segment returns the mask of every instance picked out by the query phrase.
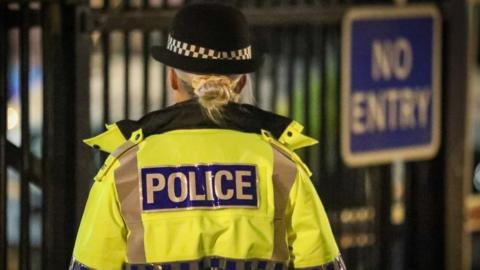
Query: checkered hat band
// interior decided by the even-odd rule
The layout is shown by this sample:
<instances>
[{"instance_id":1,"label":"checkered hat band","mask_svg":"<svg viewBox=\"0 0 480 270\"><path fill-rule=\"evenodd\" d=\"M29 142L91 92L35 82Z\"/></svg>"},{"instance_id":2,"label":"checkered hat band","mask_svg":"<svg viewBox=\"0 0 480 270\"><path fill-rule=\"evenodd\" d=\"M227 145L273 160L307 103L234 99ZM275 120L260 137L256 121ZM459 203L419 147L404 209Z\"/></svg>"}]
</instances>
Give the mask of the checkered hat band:
<instances>
[{"instance_id":1,"label":"checkered hat band","mask_svg":"<svg viewBox=\"0 0 480 270\"><path fill-rule=\"evenodd\" d=\"M242 49L231 51L219 51L194 45L179 41L175 39L169 35L167 45L167 49L175 53L189 57L205 59L233 60L247 60L252 59L251 46Z\"/></svg>"}]
</instances>

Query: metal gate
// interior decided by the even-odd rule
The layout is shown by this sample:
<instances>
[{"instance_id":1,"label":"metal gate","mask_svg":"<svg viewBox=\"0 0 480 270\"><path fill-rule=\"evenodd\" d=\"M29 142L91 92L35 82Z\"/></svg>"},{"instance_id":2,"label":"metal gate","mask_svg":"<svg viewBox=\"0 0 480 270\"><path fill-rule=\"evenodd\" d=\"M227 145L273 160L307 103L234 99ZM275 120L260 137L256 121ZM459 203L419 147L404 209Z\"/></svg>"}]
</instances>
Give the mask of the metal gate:
<instances>
[{"instance_id":1,"label":"metal gate","mask_svg":"<svg viewBox=\"0 0 480 270\"><path fill-rule=\"evenodd\" d=\"M81 139L101 130L104 124L127 118L136 119L145 113L169 105L169 97L166 88L166 67L152 60L148 52L150 46L165 41L167 28L177 8L189 1L144 0L54 1L0 1L0 269L65 269L71 254L75 235L95 169L105 157L81 145ZM435 160L420 162L398 162L394 164L353 169L345 166L340 157L339 134L340 96L340 26L343 13L354 3L341 1L288 0L252 1L220 1L236 5L243 9L252 27L256 44L265 54L265 64L254 75L254 99L259 107L292 117L305 125L306 133L319 139L320 144L299 153L314 172L313 180L326 208L338 243L349 269L444 269L444 240L444 184L445 148Z\"/></svg>"}]
</instances>

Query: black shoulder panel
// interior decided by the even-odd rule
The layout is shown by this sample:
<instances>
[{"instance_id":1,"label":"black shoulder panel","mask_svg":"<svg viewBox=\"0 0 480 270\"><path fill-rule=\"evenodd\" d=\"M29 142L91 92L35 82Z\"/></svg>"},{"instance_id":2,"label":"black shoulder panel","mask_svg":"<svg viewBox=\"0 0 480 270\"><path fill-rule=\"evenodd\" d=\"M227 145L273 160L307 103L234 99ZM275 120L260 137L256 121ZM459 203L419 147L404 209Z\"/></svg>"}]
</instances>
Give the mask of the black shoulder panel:
<instances>
[{"instance_id":1,"label":"black shoulder panel","mask_svg":"<svg viewBox=\"0 0 480 270\"><path fill-rule=\"evenodd\" d=\"M155 134L159 134L173 130L184 129L199 129L212 128L229 129L252 133L256 133L260 134L262 129L267 130L274 135L277 139L292 121L291 119L263 110L251 105L245 104L229 103L221 109L224 117L223 121L219 124L212 121L206 116L197 100L193 99L170 106L164 109L152 112L147 114L138 121L128 120L117 121L117 125L126 139L130 138L132 132L140 128L143 130L144 137Z\"/></svg>"},{"instance_id":2,"label":"black shoulder panel","mask_svg":"<svg viewBox=\"0 0 480 270\"><path fill-rule=\"evenodd\" d=\"M118 127L122 133L126 140L128 140L133 132L137 130L141 127L137 121L126 119L127 120L122 120L116 123Z\"/></svg>"}]
</instances>

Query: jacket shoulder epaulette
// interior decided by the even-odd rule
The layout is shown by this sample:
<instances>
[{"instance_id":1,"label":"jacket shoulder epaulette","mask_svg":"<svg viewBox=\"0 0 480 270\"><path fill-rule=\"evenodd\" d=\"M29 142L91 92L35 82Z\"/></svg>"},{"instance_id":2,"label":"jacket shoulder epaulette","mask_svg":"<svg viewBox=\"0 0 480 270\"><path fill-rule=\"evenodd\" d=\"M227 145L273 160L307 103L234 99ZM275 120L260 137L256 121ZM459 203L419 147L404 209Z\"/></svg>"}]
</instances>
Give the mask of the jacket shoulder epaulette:
<instances>
[{"instance_id":1,"label":"jacket shoulder epaulette","mask_svg":"<svg viewBox=\"0 0 480 270\"><path fill-rule=\"evenodd\" d=\"M95 177L94 176L95 181L101 181L103 178L111 168L115 162L121 156L125 153L130 149L140 143L144 138L142 129L138 129L137 131L132 132L130 138L127 140L113 151L109 155L102 166L97 173Z\"/></svg>"},{"instance_id":2,"label":"jacket shoulder epaulette","mask_svg":"<svg viewBox=\"0 0 480 270\"><path fill-rule=\"evenodd\" d=\"M318 142L317 140L311 137L304 135L302 132L304 128L301 124L293 120L292 120L290 124L286 127L282 134L279 136L278 141L284 145L291 150L301 149L302 148L317 144Z\"/></svg>"},{"instance_id":3,"label":"jacket shoulder epaulette","mask_svg":"<svg viewBox=\"0 0 480 270\"><path fill-rule=\"evenodd\" d=\"M290 124L288 125L277 139L268 131L262 129L262 137L269 142L278 149L288 156L291 160L297 164L310 176L313 175L308 167L294 151L305 147L317 144L319 142L315 139L310 137L303 134L302 132L304 128L301 124L293 120L292 120Z\"/></svg>"},{"instance_id":4,"label":"jacket shoulder epaulette","mask_svg":"<svg viewBox=\"0 0 480 270\"><path fill-rule=\"evenodd\" d=\"M111 124L106 125L107 130L93 137L83 140L83 142L93 148L98 149L104 152L111 153L123 144L130 138L132 133L140 128L136 121L128 120L123 120L118 122Z\"/></svg>"}]
</instances>

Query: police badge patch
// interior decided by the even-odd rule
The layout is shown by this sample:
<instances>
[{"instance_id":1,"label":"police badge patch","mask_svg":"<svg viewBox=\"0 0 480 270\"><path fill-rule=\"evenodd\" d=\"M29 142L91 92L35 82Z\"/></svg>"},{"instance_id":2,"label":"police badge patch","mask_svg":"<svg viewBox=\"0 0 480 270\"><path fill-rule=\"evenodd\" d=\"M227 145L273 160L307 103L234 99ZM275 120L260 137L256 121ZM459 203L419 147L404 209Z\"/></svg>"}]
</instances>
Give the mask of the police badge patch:
<instances>
[{"instance_id":1,"label":"police badge patch","mask_svg":"<svg viewBox=\"0 0 480 270\"><path fill-rule=\"evenodd\" d=\"M240 207L245 208L258 208L257 181L256 167L253 165L242 165L210 164L208 165L192 165L170 166L147 168L141 168L141 189L143 211L150 211L175 210L198 208L202 208L207 209Z\"/></svg>"}]
</instances>

